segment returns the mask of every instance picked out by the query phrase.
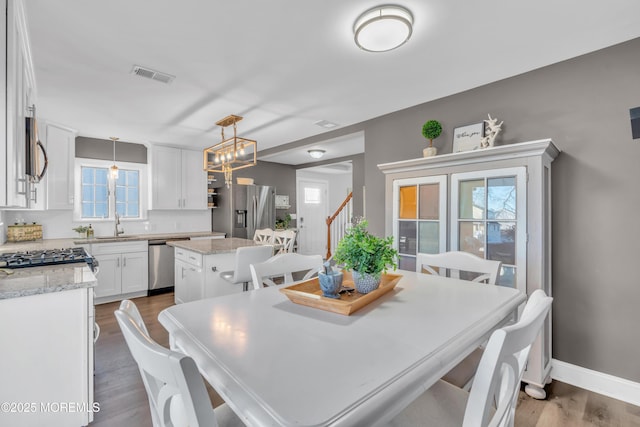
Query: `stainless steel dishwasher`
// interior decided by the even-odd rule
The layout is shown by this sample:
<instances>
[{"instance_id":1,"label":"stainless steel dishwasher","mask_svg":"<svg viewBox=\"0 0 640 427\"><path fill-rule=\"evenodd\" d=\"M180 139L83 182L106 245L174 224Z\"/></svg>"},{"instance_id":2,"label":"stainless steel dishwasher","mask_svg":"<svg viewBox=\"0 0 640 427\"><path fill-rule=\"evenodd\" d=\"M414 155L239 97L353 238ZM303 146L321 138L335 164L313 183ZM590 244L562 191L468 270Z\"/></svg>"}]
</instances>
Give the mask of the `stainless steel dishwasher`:
<instances>
[{"instance_id":1,"label":"stainless steel dishwasher","mask_svg":"<svg viewBox=\"0 0 640 427\"><path fill-rule=\"evenodd\" d=\"M174 248L165 244L169 241L189 240L189 238L179 238L177 239L165 239L149 240L148 245L149 257L148 255L149 267L149 286L148 295L154 295L172 291L174 288Z\"/></svg>"}]
</instances>

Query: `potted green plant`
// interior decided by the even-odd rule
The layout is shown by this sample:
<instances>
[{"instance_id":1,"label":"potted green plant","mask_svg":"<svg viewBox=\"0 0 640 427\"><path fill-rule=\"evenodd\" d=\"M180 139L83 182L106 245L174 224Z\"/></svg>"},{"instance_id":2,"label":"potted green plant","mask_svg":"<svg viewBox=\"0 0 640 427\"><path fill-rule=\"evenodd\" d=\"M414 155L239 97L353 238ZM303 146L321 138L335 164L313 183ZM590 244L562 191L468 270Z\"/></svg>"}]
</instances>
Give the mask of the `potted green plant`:
<instances>
[{"instance_id":1,"label":"potted green plant","mask_svg":"<svg viewBox=\"0 0 640 427\"><path fill-rule=\"evenodd\" d=\"M368 222L364 220L356 220L352 227L348 230L337 246L334 256L336 263L342 265L344 269L351 270L356 289L359 293L367 293L377 289L380 283L382 273L386 273L389 268L396 269L398 252L393 247L393 237L382 238L371 234L367 229Z\"/></svg>"},{"instance_id":2,"label":"potted green plant","mask_svg":"<svg viewBox=\"0 0 640 427\"><path fill-rule=\"evenodd\" d=\"M276 219L275 226L276 229L287 229L292 219L290 214L287 213L284 218L285 219L278 218Z\"/></svg>"},{"instance_id":3,"label":"potted green plant","mask_svg":"<svg viewBox=\"0 0 640 427\"><path fill-rule=\"evenodd\" d=\"M442 127L439 121L434 120L430 120L423 124L422 133L425 138L429 140L429 146L423 150L423 157L429 157L437 155L437 148L433 146L433 139L437 138L442 133Z\"/></svg>"},{"instance_id":4,"label":"potted green plant","mask_svg":"<svg viewBox=\"0 0 640 427\"><path fill-rule=\"evenodd\" d=\"M81 236L79 237L87 237L87 230L90 228L86 226L79 226L72 229L72 230L76 232Z\"/></svg>"}]
</instances>

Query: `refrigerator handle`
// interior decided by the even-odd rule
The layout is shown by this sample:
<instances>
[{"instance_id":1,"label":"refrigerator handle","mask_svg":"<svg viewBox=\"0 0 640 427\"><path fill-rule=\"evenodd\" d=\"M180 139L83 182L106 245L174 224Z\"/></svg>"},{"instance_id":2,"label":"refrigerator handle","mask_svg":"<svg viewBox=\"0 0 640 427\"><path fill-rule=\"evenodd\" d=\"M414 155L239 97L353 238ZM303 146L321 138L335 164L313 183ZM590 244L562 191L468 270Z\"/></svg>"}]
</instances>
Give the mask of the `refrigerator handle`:
<instances>
[{"instance_id":1,"label":"refrigerator handle","mask_svg":"<svg viewBox=\"0 0 640 427\"><path fill-rule=\"evenodd\" d=\"M258 205L257 198L254 194L253 199L253 229L256 230L257 228L258 223L257 219Z\"/></svg>"}]
</instances>

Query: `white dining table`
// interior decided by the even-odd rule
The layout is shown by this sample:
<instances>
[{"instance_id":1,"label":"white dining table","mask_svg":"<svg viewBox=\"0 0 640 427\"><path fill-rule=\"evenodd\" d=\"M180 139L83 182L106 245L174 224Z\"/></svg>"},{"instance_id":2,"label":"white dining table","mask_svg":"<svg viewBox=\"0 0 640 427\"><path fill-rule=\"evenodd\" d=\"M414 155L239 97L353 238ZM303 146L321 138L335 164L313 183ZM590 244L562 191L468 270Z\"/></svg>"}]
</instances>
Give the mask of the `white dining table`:
<instances>
[{"instance_id":1,"label":"white dining table","mask_svg":"<svg viewBox=\"0 0 640 427\"><path fill-rule=\"evenodd\" d=\"M168 330L172 347L191 356L204 377L232 409L250 426L372 426L385 424L488 338L492 331L511 320L526 296L514 289L398 270L402 277L395 289L349 316L337 314L293 303L275 287L191 302L167 308L160 313L159 321Z\"/></svg>"}]
</instances>

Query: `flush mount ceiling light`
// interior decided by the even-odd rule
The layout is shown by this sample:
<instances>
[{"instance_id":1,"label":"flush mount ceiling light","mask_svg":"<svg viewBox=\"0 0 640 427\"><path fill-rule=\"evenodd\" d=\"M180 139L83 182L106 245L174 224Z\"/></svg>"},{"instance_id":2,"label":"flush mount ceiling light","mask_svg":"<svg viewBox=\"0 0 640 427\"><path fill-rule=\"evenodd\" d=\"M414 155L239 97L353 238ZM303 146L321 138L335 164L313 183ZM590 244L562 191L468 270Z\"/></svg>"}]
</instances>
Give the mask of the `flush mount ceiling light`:
<instances>
[{"instance_id":1,"label":"flush mount ceiling light","mask_svg":"<svg viewBox=\"0 0 640 427\"><path fill-rule=\"evenodd\" d=\"M411 36L412 32L413 18L411 13L406 9L402 7L393 5L386 5L376 7L365 12L356 20L354 27L354 39L356 44L363 50L373 52L383 52L392 50L404 44Z\"/></svg>"},{"instance_id":2,"label":"flush mount ceiling light","mask_svg":"<svg viewBox=\"0 0 640 427\"><path fill-rule=\"evenodd\" d=\"M215 123L221 127L221 133L222 141L214 146L204 149L204 170L208 172L217 172L224 173L226 185L230 187L232 180L232 171L256 165L257 141L248 139L237 136L237 128L236 123L244 118L236 115L229 115ZM224 128L233 125L233 136L225 140Z\"/></svg>"},{"instance_id":3,"label":"flush mount ceiling light","mask_svg":"<svg viewBox=\"0 0 640 427\"><path fill-rule=\"evenodd\" d=\"M308 150L308 152L311 157L315 159L319 159L324 156L325 150L317 149L310 149L312 150Z\"/></svg>"}]
</instances>

